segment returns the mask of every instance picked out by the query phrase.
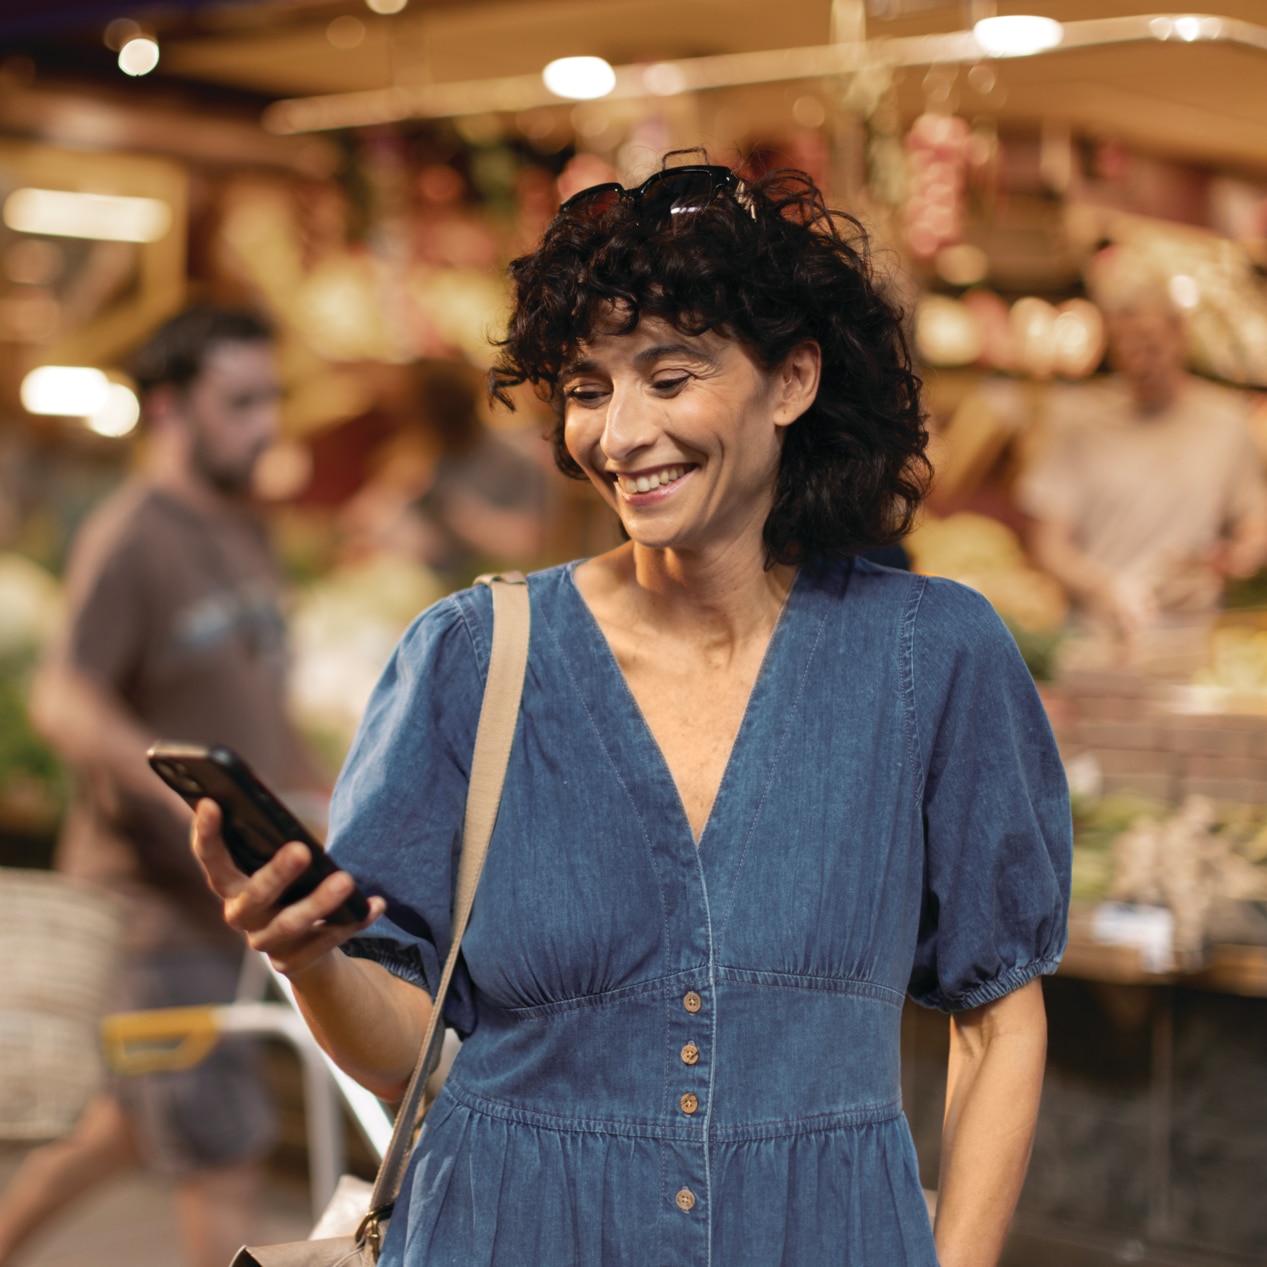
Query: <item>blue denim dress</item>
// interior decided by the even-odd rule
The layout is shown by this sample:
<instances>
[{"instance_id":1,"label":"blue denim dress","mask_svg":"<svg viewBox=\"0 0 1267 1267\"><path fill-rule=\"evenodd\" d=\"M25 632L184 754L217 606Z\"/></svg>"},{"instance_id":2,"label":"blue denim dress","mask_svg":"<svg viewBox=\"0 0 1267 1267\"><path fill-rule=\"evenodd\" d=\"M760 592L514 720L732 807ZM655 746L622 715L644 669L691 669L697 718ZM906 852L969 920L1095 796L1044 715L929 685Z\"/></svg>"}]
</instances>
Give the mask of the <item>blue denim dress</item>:
<instances>
[{"instance_id":1,"label":"blue denim dress","mask_svg":"<svg viewBox=\"0 0 1267 1267\"><path fill-rule=\"evenodd\" d=\"M500 812L446 1017L466 1038L444 1090L427 1119L383 1247L383 1267L932 1267L937 1262L899 1087L899 1023L904 996L947 1012L982 1005L1055 968L1064 944L1072 838L1066 785L1046 717L1013 641L983 598L964 587L860 563L800 570L775 630L710 816L697 846L671 776L568 565L531 577L533 629L523 703ZM456 593L423 613L403 638L373 696L333 799L331 850L367 890L388 896L388 914L353 946L432 992L449 942L450 908L468 771L491 642L491 597L484 588Z\"/></svg>"}]
</instances>

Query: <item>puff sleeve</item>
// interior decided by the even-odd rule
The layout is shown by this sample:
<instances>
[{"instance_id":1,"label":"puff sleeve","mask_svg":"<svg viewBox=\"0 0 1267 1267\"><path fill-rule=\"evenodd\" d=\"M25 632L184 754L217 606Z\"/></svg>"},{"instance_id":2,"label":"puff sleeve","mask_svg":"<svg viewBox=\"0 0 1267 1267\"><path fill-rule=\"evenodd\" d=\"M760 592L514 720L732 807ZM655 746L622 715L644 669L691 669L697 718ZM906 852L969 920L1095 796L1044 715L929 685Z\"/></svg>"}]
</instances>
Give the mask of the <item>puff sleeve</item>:
<instances>
[{"instance_id":1,"label":"puff sleeve","mask_svg":"<svg viewBox=\"0 0 1267 1267\"><path fill-rule=\"evenodd\" d=\"M949 1013L990 1002L1057 968L1065 944L1072 854L1072 828L1066 780L1046 714L1014 640L987 601L974 591L949 581L928 579L912 627L909 689L911 731L923 771L922 804L925 846L925 877L918 941L909 991L917 1003Z\"/></svg>"},{"instance_id":2,"label":"puff sleeve","mask_svg":"<svg viewBox=\"0 0 1267 1267\"><path fill-rule=\"evenodd\" d=\"M333 793L330 812L329 852L366 893L383 895L388 903L384 916L343 948L349 954L372 959L435 996L450 943L452 906L470 766L488 662L488 647L478 617L482 597L468 591L439 602L419 616L401 639L373 691ZM471 983L460 962L446 1002L445 1021L465 1035L474 1027ZM491 607L485 590L481 603Z\"/></svg>"}]
</instances>

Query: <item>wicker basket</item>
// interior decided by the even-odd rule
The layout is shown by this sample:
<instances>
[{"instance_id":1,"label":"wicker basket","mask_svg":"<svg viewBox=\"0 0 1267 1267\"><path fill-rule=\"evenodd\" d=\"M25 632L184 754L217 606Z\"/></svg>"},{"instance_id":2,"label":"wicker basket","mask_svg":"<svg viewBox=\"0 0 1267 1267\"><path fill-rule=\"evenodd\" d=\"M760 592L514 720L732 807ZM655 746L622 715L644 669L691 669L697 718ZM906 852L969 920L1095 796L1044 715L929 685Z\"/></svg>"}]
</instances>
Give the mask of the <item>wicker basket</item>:
<instances>
[{"instance_id":1,"label":"wicker basket","mask_svg":"<svg viewBox=\"0 0 1267 1267\"><path fill-rule=\"evenodd\" d=\"M0 1138L15 1140L50 1138L66 1134L104 1073L99 1050L98 1026L113 975L124 917L113 901L51 872L0 868L0 1063Z\"/></svg>"}]
</instances>

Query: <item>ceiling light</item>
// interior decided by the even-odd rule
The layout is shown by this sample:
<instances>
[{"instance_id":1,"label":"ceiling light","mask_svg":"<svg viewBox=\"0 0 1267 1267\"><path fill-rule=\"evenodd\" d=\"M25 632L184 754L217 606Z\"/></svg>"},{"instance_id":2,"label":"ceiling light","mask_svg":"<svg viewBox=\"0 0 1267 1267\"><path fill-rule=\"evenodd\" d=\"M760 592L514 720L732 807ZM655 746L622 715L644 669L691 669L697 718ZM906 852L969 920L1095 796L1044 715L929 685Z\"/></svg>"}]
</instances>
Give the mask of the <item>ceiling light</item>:
<instances>
[{"instance_id":1,"label":"ceiling light","mask_svg":"<svg viewBox=\"0 0 1267 1267\"><path fill-rule=\"evenodd\" d=\"M1011 57L1032 55L1055 47L1061 43L1064 30L1059 22L1047 17L1024 15L990 17L979 20L973 27L974 38L985 54L992 57Z\"/></svg>"},{"instance_id":2,"label":"ceiling light","mask_svg":"<svg viewBox=\"0 0 1267 1267\"><path fill-rule=\"evenodd\" d=\"M24 378L20 388L20 397L23 407L32 414L87 418L99 412L107 405L111 384L102 371L89 367L43 366L30 371Z\"/></svg>"},{"instance_id":3,"label":"ceiling light","mask_svg":"<svg viewBox=\"0 0 1267 1267\"><path fill-rule=\"evenodd\" d=\"M111 382L107 384L104 402L97 410L85 417L87 427L97 434L114 438L126 436L134 430L140 417L140 406L137 396L129 387L121 383Z\"/></svg>"},{"instance_id":4,"label":"ceiling light","mask_svg":"<svg viewBox=\"0 0 1267 1267\"><path fill-rule=\"evenodd\" d=\"M391 15L401 12L406 6L409 0L366 0L367 7L374 13L384 15Z\"/></svg>"},{"instance_id":5,"label":"ceiling light","mask_svg":"<svg viewBox=\"0 0 1267 1267\"><path fill-rule=\"evenodd\" d=\"M119 52L118 61L119 68L127 74L134 77L148 74L157 66L159 59L159 46L153 38L146 36L137 36L125 42Z\"/></svg>"},{"instance_id":6,"label":"ceiling light","mask_svg":"<svg viewBox=\"0 0 1267 1267\"><path fill-rule=\"evenodd\" d=\"M571 99L584 100L599 98L608 95L616 85L615 72L609 63L600 57L580 56L557 59L547 64L542 73L542 79L548 89L557 96Z\"/></svg>"},{"instance_id":7,"label":"ceiling light","mask_svg":"<svg viewBox=\"0 0 1267 1267\"><path fill-rule=\"evenodd\" d=\"M171 226L171 210L165 202L151 198L119 196L34 188L24 188L12 192L4 203L3 217L5 225L16 231L41 235L144 243L159 240Z\"/></svg>"}]
</instances>

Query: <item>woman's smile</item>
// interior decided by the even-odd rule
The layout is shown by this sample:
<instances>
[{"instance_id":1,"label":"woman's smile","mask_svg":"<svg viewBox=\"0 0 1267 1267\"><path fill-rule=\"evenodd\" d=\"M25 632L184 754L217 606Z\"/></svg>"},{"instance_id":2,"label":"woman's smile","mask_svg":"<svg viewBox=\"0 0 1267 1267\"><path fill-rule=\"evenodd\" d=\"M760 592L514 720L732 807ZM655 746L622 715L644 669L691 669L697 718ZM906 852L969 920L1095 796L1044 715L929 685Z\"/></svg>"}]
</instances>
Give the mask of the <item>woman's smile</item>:
<instances>
[{"instance_id":1,"label":"woman's smile","mask_svg":"<svg viewBox=\"0 0 1267 1267\"><path fill-rule=\"evenodd\" d=\"M650 501L653 494L662 498L674 492L686 475L696 468L694 464L679 464L665 467L645 469L632 472L613 471L609 472L619 491L630 500L645 498Z\"/></svg>"}]
</instances>

